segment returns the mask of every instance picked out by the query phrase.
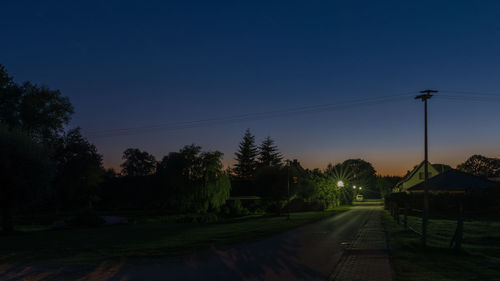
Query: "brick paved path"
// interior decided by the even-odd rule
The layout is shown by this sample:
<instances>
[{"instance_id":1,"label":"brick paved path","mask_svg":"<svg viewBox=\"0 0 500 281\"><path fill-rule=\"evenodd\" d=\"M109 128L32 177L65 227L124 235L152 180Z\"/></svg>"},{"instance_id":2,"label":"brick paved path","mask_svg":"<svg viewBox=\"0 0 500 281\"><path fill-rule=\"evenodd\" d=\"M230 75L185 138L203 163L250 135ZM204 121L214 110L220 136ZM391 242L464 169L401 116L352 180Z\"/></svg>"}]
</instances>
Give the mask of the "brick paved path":
<instances>
[{"instance_id":1,"label":"brick paved path","mask_svg":"<svg viewBox=\"0 0 500 281\"><path fill-rule=\"evenodd\" d=\"M329 280L340 281L393 281L392 272L389 261L386 235L381 222L381 218L383 210L380 208L373 209L373 211L366 224L361 228L359 233L353 241L351 246L346 249L335 271Z\"/></svg>"}]
</instances>

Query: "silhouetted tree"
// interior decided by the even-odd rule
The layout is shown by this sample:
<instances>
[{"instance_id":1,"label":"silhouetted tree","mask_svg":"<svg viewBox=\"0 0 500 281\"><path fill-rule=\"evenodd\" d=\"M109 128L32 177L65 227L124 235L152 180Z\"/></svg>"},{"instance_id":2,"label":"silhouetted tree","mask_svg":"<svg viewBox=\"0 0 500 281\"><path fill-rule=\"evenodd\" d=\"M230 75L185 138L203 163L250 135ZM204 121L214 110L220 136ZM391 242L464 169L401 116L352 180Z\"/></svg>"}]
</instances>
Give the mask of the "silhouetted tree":
<instances>
[{"instance_id":1,"label":"silhouetted tree","mask_svg":"<svg viewBox=\"0 0 500 281\"><path fill-rule=\"evenodd\" d=\"M150 154L145 151L142 151L136 148L129 148L124 151L122 159L126 160L121 164L122 169L122 173L127 176L145 176L153 174L155 170L157 164L154 156Z\"/></svg>"},{"instance_id":2,"label":"silhouetted tree","mask_svg":"<svg viewBox=\"0 0 500 281\"><path fill-rule=\"evenodd\" d=\"M268 136L261 144L259 147L259 154L258 158L259 162L259 166L265 167L276 166L280 166L282 163L282 158L283 158L276 145L275 144L274 140L273 140Z\"/></svg>"},{"instance_id":3,"label":"silhouetted tree","mask_svg":"<svg viewBox=\"0 0 500 281\"><path fill-rule=\"evenodd\" d=\"M0 65L0 122L6 125L10 128L21 128L29 133L35 140L47 143L52 143L63 131L64 125L68 123L74 111L72 106L67 97L62 97L60 90L51 90L45 86L40 87L27 81L21 85L16 84L11 77L8 76L4 67Z\"/></svg>"},{"instance_id":4,"label":"silhouetted tree","mask_svg":"<svg viewBox=\"0 0 500 281\"><path fill-rule=\"evenodd\" d=\"M457 166L457 169L462 171L468 173L478 176L488 177L494 175L500 171L500 159L496 158L490 158L480 155L474 155L469 158L463 163Z\"/></svg>"},{"instance_id":5,"label":"silhouetted tree","mask_svg":"<svg viewBox=\"0 0 500 281\"><path fill-rule=\"evenodd\" d=\"M393 189L396 185L402 178L398 176L377 176L376 187L376 189L380 191L382 198L387 194L391 193Z\"/></svg>"},{"instance_id":6,"label":"silhouetted tree","mask_svg":"<svg viewBox=\"0 0 500 281\"><path fill-rule=\"evenodd\" d=\"M14 210L18 209L30 203L31 199L37 199L43 196L49 185L53 174L53 167L44 149L32 139L30 135L18 129L9 129L2 125L0 127L0 186L0 213L3 231L8 233L13 231L13 225L12 218Z\"/></svg>"},{"instance_id":7,"label":"silhouetted tree","mask_svg":"<svg viewBox=\"0 0 500 281\"><path fill-rule=\"evenodd\" d=\"M251 133L249 129L247 129L243 137L243 140L240 142L238 151L235 153L236 157L235 159L237 162L234 169L236 176L242 179L250 179L254 176L257 165L256 159L258 152L257 148L255 144L255 137Z\"/></svg>"},{"instance_id":8,"label":"silhouetted tree","mask_svg":"<svg viewBox=\"0 0 500 281\"><path fill-rule=\"evenodd\" d=\"M94 202L98 200L96 188L102 180L104 169L102 165L102 157L97 151L96 147L90 143L81 135L80 128L76 128L67 132L60 141L56 149L55 156L57 163L57 172L55 180L57 204L64 207L81 207L87 205L91 207Z\"/></svg>"},{"instance_id":9,"label":"silhouetted tree","mask_svg":"<svg viewBox=\"0 0 500 281\"><path fill-rule=\"evenodd\" d=\"M351 173L351 183L357 187L362 186L361 194L368 198L380 198L381 195L379 190L376 187L376 172L371 163L368 162L361 159L347 159L341 165Z\"/></svg>"},{"instance_id":10,"label":"silhouetted tree","mask_svg":"<svg viewBox=\"0 0 500 281\"><path fill-rule=\"evenodd\" d=\"M231 182L230 184L229 175L223 169L222 161L223 153L218 151L213 152L205 152L201 154L201 167L200 174L202 182L201 187L197 192L199 200L196 200L202 204L196 206L196 210L206 211L211 209L214 210L218 210L226 201L230 194Z\"/></svg>"},{"instance_id":11,"label":"silhouetted tree","mask_svg":"<svg viewBox=\"0 0 500 281\"><path fill-rule=\"evenodd\" d=\"M169 205L175 209L185 212L204 212L217 209L224 204L229 196L230 186L229 175L223 170L222 159L223 154L217 151L213 152L201 152L201 147L195 145L186 146L178 152L171 153L163 158L158 167L158 174L161 180L162 185L168 190Z\"/></svg>"}]
</instances>

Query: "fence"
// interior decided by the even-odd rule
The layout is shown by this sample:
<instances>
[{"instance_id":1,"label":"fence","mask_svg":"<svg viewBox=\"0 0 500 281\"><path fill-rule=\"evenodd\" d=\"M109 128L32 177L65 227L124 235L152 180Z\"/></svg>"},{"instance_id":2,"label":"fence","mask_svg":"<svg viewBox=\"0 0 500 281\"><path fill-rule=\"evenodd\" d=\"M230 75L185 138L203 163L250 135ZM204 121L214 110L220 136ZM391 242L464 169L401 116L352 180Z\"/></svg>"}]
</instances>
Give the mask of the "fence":
<instances>
[{"instance_id":1,"label":"fence","mask_svg":"<svg viewBox=\"0 0 500 281\"><path fill-rule=\"evenodd\" d=\"M445 224L445 227L454 227L454 231L449 240L449 247L458 251L462 248L465 220L471 221L485 219L496 219L500 218L500 197L497 189L492 191L474 194L453 194L447 193L433 194L429 194L430 215L429 224ZM422 217L423 194L407 193L393 193L387 195L385 199L385 207L390 213L397 224L402 224L404 228L414 232L418 235L423 236L418 226L422 223L413 217ZM409 217L413 218L410 223Z\"/></svg>"}]
</instances>

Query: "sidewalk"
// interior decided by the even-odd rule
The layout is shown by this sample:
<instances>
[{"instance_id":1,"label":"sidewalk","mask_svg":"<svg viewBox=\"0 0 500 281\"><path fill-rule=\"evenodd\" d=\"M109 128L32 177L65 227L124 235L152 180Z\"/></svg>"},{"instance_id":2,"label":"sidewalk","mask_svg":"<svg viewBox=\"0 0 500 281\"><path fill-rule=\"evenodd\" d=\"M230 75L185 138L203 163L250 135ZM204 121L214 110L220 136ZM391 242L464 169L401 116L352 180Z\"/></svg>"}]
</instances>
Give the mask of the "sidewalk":
<instances>
[{"instance_id":1,"label":"sidewalk","mask_svg":"<svg viewBox=\"0 0 500 281\"><path fill-rule=\"evenodd\" d=\"M366 224L361 228L357 236L353 241L352 245L346 249L335 271L329 280L338 281L389 281L393 280L392 276L392 272L389 261L388 252L387 238L381 222L382 210L377 208L372 213Z\"/></svg>"}]
</instances>

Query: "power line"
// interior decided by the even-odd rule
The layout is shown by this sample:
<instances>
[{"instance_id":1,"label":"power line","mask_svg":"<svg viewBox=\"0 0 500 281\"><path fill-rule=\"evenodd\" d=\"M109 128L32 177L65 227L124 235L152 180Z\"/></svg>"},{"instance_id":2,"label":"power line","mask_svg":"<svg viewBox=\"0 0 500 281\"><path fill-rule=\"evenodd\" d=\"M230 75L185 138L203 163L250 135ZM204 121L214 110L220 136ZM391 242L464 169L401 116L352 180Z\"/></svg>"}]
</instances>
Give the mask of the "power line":
<instances>
[{"instance_id":1,"label":"power line","mask_svg":"<svg viewBox=\"0 0 500 281\"><path fill-rule=\"evenodd\" d=\"M467 96L471 95L476 96L482 96L495 97L499 97L500 95L500 94L496 93L486 93L482 92L466 91L448 90L440 90L440 96L443 95L447 95L448 93L462 95Z\"/></svg>"},{"instance_id":2,"label":"power line","mask_svg":"<svg viewBox=\"0 0 500 281\"><path fill-rule=\"evenodd\" d=\"M152 126L146 126L126 128L106 130L90 132L88 133L90 137L108 137L130 135L159 130L165 130L167 131L200 127L210 126L218 124L243 122L261 120L273 118L291 116L329 111L341 110L361 106L378 104L388 102L392 102L405 99L412 93L407 93L403 94L391 95L365 99L360 99L342 103L323 104L279 110L257 113L251 113L224 117L212 118L190 121L163 124Z\"/></svg>"},{"instance_id":3,"label":"power line","mask_svg":"<svg viewBox=\"0 0 500 281\"><path fill-rule=\"evenodd\" d=\"M436 96L436 98L441 99L449 100L464 101L469 101L486 102L490 103L491 102L500 102L500 96L498 97L476 97L457 95L438 95L440 96Z\"/></svg>"}]
</instances>

